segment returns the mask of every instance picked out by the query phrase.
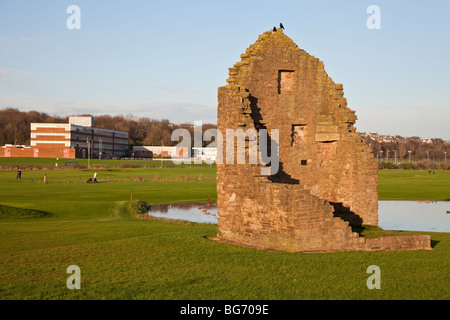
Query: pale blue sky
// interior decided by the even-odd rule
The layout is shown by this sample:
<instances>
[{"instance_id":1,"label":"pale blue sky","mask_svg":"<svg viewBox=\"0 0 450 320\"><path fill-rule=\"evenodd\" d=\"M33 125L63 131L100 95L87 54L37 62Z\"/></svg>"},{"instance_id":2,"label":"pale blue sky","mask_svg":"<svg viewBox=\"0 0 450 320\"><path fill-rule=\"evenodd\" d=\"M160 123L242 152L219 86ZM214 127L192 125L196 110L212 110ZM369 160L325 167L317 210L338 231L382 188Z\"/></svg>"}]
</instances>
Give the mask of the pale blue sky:
<instances>
[{"instance_id":1,"label":"pale blue sky","mask_svg":"<svg viewBox=\"0 0 450 320\"><path fill-rule=\"evenodd\" d=\"M429 138L438 137L450 140L450 0L412 1L343 1L263 1L259 0L221 1L144 1L58 0L50 1L0 0L0 108L13 107L22 110L36 110L50 114L69 115L85 113L100 114L131 114L158 119L165 118L177 123L187 121L216 122L217 88L226 84L228 71L259 35L282 22L286 28L285 33L303 49L323 61L327 72L336 83L342 83L349 107L357 111L357 130ZM73 3L81 8L81 30L70 30L66 27L67 7ZM374 4L381 8L381 30L371 30L366 27L367 7Z\"/></svg>"}]
</instances>

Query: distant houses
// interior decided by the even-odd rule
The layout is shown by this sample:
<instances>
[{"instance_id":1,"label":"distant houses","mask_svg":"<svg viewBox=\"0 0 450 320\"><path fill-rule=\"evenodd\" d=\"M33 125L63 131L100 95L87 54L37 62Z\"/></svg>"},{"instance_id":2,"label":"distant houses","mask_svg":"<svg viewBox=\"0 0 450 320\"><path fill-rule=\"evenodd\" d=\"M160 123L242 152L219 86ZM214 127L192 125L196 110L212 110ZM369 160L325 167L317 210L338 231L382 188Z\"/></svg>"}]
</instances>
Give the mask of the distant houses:
<instances>
[{"instance_id":1,"label":"distant houses","mask_svg":"<svg viewBox=\"0 0 450 320\"><path fill-rule=\"evenodd\" d=\"M371 146L374 156L378 159L387 159L391 158L395 161L398 159L419 161L423 160L436 162L445 164L447 161L447 154L450 154L450 142L439 138L434 138L430 139L426 138L421 138L416 136L410 137L405 137L398 135L381 135L377 133L369 133L361 133L362 138Z\"/></svg>"},{"instance_id":2,"label":"distant houses","mask_svg":"<svg viewBox=\"0 0 450 320\"><path fill-rule=\"evenodd\" d=\"M376 133L365 132L361 134L364 138L367 137L380 143L393 143L400 142L408 140L416 142L424 143L429 144L433 144L433 140L443 140L441 139L426 139L414 136L415 137L405 137L398 135L383 135ZM446 141L446 143L450 143L450 141Z\"/></svg>"}]
</instances>

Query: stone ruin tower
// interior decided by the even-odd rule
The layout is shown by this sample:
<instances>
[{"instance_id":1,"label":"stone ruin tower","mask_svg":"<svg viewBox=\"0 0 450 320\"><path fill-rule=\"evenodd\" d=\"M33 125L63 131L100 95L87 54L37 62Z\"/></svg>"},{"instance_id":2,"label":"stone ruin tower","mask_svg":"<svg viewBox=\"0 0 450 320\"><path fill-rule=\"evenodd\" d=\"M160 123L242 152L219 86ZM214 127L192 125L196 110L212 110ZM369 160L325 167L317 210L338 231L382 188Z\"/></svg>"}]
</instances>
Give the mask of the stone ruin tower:
<instances>
[{"instance_id":1,"label":"stone ruin tower","mask_svg":"<svg viewBox=\"0 0 450 320\"><path fill-rule=\"evenodd\" d=\"M227 129L255 130L266 129L270 137L271 129L278 129L279 164L277 173L272 175L261 175L261 167L267 166L263 163L229 164L217 164L217 190L219 215L217 240L261 249L294 252L319 252L349 250L393 250L430 249L430 236L390 237L367 239L352 231L351 225L378 225L377 164L369 146L365 143L354 127L356 119L355 112L348 108L341 84L336 84L325 72L323 62L301 49L280 29L266 32L240 56L242 60L229 69L228 85L218 89L218 129L224 136ZM246 156L248 157L250 141L246 141ZM223 146L223 159L227 158Z\"/></svg>"}]
</instances>

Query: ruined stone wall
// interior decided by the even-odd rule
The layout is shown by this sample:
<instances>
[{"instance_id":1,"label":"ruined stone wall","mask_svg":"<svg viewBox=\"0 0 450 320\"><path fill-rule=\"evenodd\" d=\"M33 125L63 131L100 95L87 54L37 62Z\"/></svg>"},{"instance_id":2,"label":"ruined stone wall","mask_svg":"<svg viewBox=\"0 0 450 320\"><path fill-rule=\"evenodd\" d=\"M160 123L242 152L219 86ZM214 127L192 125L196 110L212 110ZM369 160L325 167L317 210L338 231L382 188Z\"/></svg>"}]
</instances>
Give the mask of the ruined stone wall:
<instances>
[{"instance_id":1,"label":"ruined stone wall","mask_svg":"<svg viewBox=\"0 0 450 320\"><path fill-rule=\"evenodd\" d=\"M217 185L219 214L218 237L222 240L266 249L294 251L371 250L377 246L351 231L349 224L378 225L377 166L370 149L363 141L353 125L356 120L355 113L347 107L342 86L334 83L324 70L323 63L297 47L298 46L279 29L264 33L241 57L241 61L230 68L226 86L219 88L218 97L218 128L223 134L228 129L257 129L279 129L279 169L277 174L269 177L261 175L260 170L263 164L218 164L217 169ZM249 144L248 140L246 152L248 158Z\"/></svg>"}]
</instances>

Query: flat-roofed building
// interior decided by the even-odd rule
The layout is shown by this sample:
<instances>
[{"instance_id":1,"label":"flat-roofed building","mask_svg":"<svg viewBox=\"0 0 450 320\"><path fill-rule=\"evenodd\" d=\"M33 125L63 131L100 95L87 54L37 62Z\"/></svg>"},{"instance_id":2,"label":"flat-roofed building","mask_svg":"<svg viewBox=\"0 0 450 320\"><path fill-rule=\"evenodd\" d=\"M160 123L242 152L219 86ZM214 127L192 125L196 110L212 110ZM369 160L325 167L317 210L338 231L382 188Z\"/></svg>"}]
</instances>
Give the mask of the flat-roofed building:
<instances>
[{"instance_id":1,"label":"flat-roofed building","mask_svg":"<svg viewBox=\"0 0 450 320\"><path fill-rule=\"evenodd\" d=\"M102 129L93 127L93 117L69 117L69 123L31 123L31 130L30 149L21 151L16 148L6 147L0 152L0 156L16 156L29 157L30 155L34 157L59 158L77 158L98 157L105 158L120 157L125 155L128 149L128 133L117 131Z\"/></svg>"},{"instance_id":2,"label":"flat-roofed building","mask_svg":"<svg viewBox=\"0 0 450 320\"><path fill-rule=\"evenodd\" d=\"M128 133L103 129L82 126L78 125L70 124L71 148L76 149L76 158L85 158L89 155L87 153L89 147L91 152L90 156L93 157L109 158L114 157L120 157L125 155L129 147L128 140Z\"/></svg>"},{"instance_id":3,"label":"flat-roofed building","mask_svg":"<svg viewBox=\"0 0 450 320\"><path fill-rule=\"evenodd\" d=\"M217 153L217 148L211 147L193 147L192 150L193 155L192 155L195 160L200 160L209 162L213 162L216 161Z\"/></svg>"},{"instance_id":4,"label":"flat-roofed building","mask_svg":"<svg viewBox=\"0 0 450 320\"><path fill-rule=\"evenodd\" d=\"M191 153L191 149L187 147L167 146L133 146L133 151L134 157L139 158L144 158L161 157L159 156L165 157L176 158L180 157L189 158Z\"/></svg>"}]
</instances>

